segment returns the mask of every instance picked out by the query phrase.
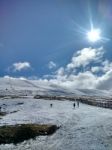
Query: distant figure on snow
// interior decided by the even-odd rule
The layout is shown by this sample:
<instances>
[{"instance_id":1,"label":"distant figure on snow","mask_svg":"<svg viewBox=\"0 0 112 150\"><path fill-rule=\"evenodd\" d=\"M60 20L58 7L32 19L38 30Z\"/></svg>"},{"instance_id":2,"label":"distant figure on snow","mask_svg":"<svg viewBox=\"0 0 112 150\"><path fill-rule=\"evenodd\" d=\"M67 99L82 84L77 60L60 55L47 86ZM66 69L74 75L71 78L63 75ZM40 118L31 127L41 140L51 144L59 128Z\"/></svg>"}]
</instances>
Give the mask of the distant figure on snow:
<instances>
[{"instance_id":1,"label":"distant figure on snow","mask_svg":"<svg viewBox=\"0 0 112 150\"><path fill-rule=\"evenodd\" d=\"M73 107L75 108L75 103L73 103Z\"/></svg>"},{"instance_id":2,"label":"distant figure on snow","mask_svg":"<svg viewBox=\"0 0 112 150\"><path fill-rule=\"evenodd\" d=\"M51 107L54 105L51 103L50 106Z\"/></svg>"}]
</instances>

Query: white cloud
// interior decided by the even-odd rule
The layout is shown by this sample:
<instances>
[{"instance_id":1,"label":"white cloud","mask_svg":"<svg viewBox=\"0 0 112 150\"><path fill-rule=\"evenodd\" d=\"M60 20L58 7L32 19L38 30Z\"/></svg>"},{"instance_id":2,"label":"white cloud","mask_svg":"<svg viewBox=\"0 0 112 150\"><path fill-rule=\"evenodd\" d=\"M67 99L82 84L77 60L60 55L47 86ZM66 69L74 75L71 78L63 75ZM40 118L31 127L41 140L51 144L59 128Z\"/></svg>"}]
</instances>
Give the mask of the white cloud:
<instances>
[{"instance_id":1,"label":"white cloud","mask_svg":"<svg viewBox=\"0 0 112 150\"><path fill-rule=\"evenodd\" d=\"M91 67L91 71L94 73L96 73L103 70L102 69L100 66L94 66L96 67Z\"/></svg>"},{"instance_id":2,"label":"white cloud","mask_svg":"<svg viewBox=\"0 0 112 150\"><path fill-rule=\"evenodd\" d=\"M15 78L8 75L5 75L4 78L7 79L15 79Z\"/></svg>"},{"instance_id":3,"label":"white cloud","mask_svg":"<svg viewBox=\"0 0 112 150\"><path fill-rule=\"evenodd\" d=\"M92 72L87 71L87 72L77 74L79 75L74 75L72 74L65 78L65 75L62 79L64 80L61 80L60 85L64 87L68 87L70 89L81 89L85 88L88 89L86 88L93 89L95 87L96 83L96 78L98 78L91 73Z\"/></svg>"},{"instance_id":4,"label":"white cloud","mask_svg":"<svg viewBox=\"0 0 112 150\"><path fill-rule=\"evenodd\" d=\"M110 71L112 68L112 62L109 62L109 60L105 60L104 62L102 62L103 67L102 65L102 70L105 72Z\"/></svg>"},{"instance_id":5,"label":"white cloud","mask_svg":"<svg viewBox=\"0 0 112 150\"><path fill-rule=\"evenodd\" d=\"M31 68L31 66L29 62L16 62L18 63L14 63L12 66L13 70L15 71L19 71Z\"/></svg>"},{"instance_id":6,"label":"white cloud","mask_svg":"<svg viewBox=\"0 0 112 150\"><path fill-rule=\"evenodd\" d=\"M75 68L83 66L81 67L85 67L92 62L96 62L101 61L101 59L103 55L104 52L102 47L95 49L89 48L85 48L79 51L73 56L71 61L67 66L67 70L70 70Z\"/></svg>"},{"instance_id":7,"label":"white cloud","mask_svg":"<svg viewBox=\"0 0 112 150\"><path fill-rule=\"evenodd\" d=\"M105 73L111 70L112 66L112 62L109 62L109 60L106 60L102 61L102 62L100 66L97 66L91 67L91 71L94 73L97 72L101 72Z\"/></svg>"},{"instance_id":8,"label":"white cloud","mask_svg":"<svg viewBox=\"0 0 112 150\"><path fill-rule=\"evenodd\" d=\"M6 75L5 74L4 79L10 79L14 80L18 79L23 80L28 80L24 77L19 77L19 78L8 76L10 75Z\"/></svg>"},{"instance_id":9,"label":"white cloud","mask_svg":"<svg viewBox=\"0 0 112 150\"><path fill-rule=\"evenodd\" d=\"M56 72L55 78L48 81L52 84L57 84L57 85L62 87L65 88L65 87L71 89L71 90L76 89L81 89L85 88L92 89L96 87L97 81L97 76L92 73L91 71L80 72L77 74L70 73L72 74L70 74L67 72L65 70L62 66L61 68L59 68Z\"/></svg>"},{"instance_id":10,"label":"white cloud","mask_svg":"<svg viewBox=\"0 0 112 150\"><path fill-rule=\"evenodd\" d=\"M64 69L65 68L61 67L56 71L56 74L59 76L63 76L64 74Z\"/></svg>"},{"instance_id":11,"label":"white cloud","mask_svg":"<svg viewBox=\"0 0 112 150\"><path fill-rule=\"evenodd\" d=\"M52 61L50 61L48 65L48 68L51 69L55 68L56 67L56 63L55 63Z\"/></svg>"},{"instance_id":12,"label":"white cloud","mask_svg":"<svg viewBox=\"0 0 112 150\"><path fill-rule=\"evenodd\" d=\"M111 70L107 72L99 78L97 83L96 88L106 90L112 90L112 67Z\"/></svg>"}]
</instances>

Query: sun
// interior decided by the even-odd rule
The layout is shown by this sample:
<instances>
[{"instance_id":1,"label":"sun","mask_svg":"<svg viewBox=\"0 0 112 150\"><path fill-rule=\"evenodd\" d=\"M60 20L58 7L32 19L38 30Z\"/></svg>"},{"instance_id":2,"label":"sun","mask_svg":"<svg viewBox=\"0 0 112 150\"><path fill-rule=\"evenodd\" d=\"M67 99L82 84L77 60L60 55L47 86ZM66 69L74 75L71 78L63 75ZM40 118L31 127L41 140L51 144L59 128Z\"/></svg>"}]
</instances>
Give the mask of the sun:
<instances>
[{"instance_id":1,"label":"sun","mask_svg":"<svg viewBox=\"0 0 112 150\"><path fill-rule=\"evenodd\" d=\"M91 31L87 32L87 36L88 40L92 42L96 42L100 40L101 38L100 33L101 35L101 30L99 29L91 29Z\"/></svg>"}]
</instances>

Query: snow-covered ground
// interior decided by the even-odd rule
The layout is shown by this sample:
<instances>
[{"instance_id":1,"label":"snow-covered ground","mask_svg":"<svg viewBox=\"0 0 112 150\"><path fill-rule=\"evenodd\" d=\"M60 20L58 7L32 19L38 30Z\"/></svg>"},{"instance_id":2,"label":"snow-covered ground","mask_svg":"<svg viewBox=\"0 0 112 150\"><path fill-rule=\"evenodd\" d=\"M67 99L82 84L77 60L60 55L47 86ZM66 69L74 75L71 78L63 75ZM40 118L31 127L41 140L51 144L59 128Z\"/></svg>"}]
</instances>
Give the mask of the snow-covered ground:
<instances>
[{"instance_id":1,"label":"snow-covered ground","mask_svg":"<svg viewBox=\"0 0 112 150\"><path fill-rule=\"evenodd\" d=\"M112 150L112 110L81 104L79 108L73 108L73 102L69 101L47 100L38 100L30 98L26 98L28 99L12 99L14 100L8 99L0 100L0 105L3 105L4 109L8 112L8 114L0 119L0 125L8 124L25 123L49 123L54 124L61 125L61 128L54 133L53 135L49 136L42 136L38 137L34 140L30 139L32 140L25 141L19 144L15 145L12 144L0 145L0 150ZM52 109L50 106L51 102L53 105ZM13 111L18 111L14 113L13 112Z\"/></svg>"}]
</instances>

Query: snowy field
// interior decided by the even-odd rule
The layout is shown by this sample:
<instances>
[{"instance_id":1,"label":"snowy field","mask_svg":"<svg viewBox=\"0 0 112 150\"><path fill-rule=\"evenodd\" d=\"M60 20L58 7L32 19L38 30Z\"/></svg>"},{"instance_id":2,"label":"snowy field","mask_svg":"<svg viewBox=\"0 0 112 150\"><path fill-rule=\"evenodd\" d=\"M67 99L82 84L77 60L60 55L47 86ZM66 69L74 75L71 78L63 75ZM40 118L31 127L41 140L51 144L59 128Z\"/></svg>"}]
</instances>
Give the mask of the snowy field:
<instances>
[{"instance_id":1,"label":"snowy field","mask_svg":"<svg viewBox=\"0 0 112 150\"><path fill-rule=\"evenodd\" d=\"M46 100L40 100L29 98L25 99L12 99L14 100L8 99L0 100L0 106L2 105L3 110L7 112L8 114L0 119L0 125L10 124L31 123L39 123L41 124L46 123L44 124L49 123L59 125L61 125L61 128L54 133L53 135L49 136L42 136L38 137L34 140L30 139L32 140L25 141L19 144L15 145L12 144L0 145L0 150L112 150L112 110L102 108L98 108L96 107L83 104L82 105L81 103L79 108L73 108L73 102L67 101L62 101L54 100L56 101ZM53 105L52 109L50 106L51 102Z\"/></svg>"}]
</instances>

